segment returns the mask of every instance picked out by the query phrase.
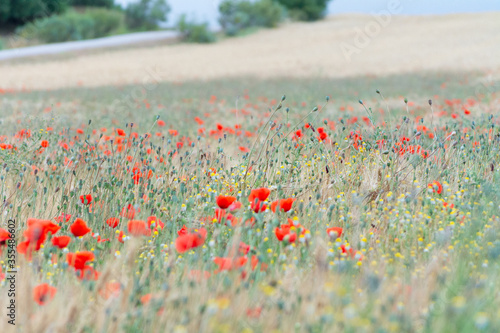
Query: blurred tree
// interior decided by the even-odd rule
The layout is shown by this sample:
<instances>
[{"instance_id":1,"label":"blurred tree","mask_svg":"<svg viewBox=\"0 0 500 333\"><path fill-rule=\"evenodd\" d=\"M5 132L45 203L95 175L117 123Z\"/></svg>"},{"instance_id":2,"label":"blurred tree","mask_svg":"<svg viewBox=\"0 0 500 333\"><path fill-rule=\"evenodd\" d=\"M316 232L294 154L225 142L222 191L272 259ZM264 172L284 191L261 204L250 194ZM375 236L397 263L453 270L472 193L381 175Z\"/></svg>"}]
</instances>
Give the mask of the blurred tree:
<instances>
[{"instance_id":1,"label":"blurred tree","mask_svg":"<svg viewBox=\"0 0 500 333\"><path fill-rule=\"evenodd\" d=\"M103 7L110 8L114 7L114 0L69 0L69 4L73 6L97 7Z\"/></svg>"},{"instance_id":2,"label":"blurred tree","mask_svg":"<svg viewBox=\"0 0 500 333\"><path fill-rule=\"evenodd\" d=\"M4 23L11 24L15 26L22 25L32 21L37 18L47 17L55 13L61 13L67 8L68 0L0 0L0 23Z\"/></svg>"},{"instance_id":3,"label":"blurred tree","mask_svg":"<svg viewBox=\"0 0 500 333\"><path fill-rule=\"evenodd\" d=\"M160 23L167 21L167 16L170 10L169 6L165 0L141 0L138 2L129 4L125 11L126 15L125 21L128 28L135 30L149 30L156 29Z\"/></svg>"},{"instance_id":4,"label":"blurred tree","mask_svg":"<svg viewBox=\"0 0 500 333\"><path fill-rule=\"evenodd\" d=\"M283 20L285 10L283 6L272 0L261 0L257 1L239 0L224 0L219 6L219 21L225 33L230 36L236 35L243 30L252 27L266 27L270 28L275 27Z\"/></svg>"},{"instance_id":5,"label":"blurred tree","mask_svg":"<svg viewBox=\"0 0 500 333\"><path fill-rule=\"evenodd\" d=\"M275 0L284 6L289 10L289 14L291 18L299 20L307 21L311 21L318 20L324 17L328 3L332 0Z\"/></svg>"}]
</instances>

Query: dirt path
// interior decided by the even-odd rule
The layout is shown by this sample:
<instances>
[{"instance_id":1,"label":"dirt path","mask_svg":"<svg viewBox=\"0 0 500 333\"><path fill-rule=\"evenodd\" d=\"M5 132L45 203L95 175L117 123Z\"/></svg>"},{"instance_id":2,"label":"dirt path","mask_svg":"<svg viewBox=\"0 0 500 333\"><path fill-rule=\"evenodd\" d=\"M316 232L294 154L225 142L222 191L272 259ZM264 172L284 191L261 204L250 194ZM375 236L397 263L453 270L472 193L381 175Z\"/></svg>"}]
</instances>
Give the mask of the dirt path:
<instances>
[{"instance_id":1,"label":"dirt path","mask_svg":"<svg viewBox=\"0 0 500 333\"><path fill-rule=\"evenodd\" d=\"M249 36L224 40L212 45L192 45L182 44L120 50L110 50L78 56L38 59L20 62L0 62L0 88L54 89L59 87L117 85L155 80L167 81L205 80L226 77L252 76L261 77L341 77L434 71L460 71L477 70L500 73L500 13L485 13L424 17L390 17L387 26L381 26L374 17L363 15L336 16L313 24L299 23L287 24L278 29L261 31ZM359 31L370 29L372 38L363 33L364 39L359 39Z\"/></svg>"}]
</instances>

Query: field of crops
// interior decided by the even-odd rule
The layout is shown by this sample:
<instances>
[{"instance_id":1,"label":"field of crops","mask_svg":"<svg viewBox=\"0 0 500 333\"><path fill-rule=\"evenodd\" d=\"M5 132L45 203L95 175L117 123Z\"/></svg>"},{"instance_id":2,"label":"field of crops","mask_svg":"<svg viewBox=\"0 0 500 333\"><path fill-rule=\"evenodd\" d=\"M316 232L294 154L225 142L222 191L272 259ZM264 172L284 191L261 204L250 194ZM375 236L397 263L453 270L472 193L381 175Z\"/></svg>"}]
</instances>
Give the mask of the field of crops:
<instances>
[{"instance_id":1,"label":"field of crops","mask_svg":"<svg viewBox=\"0 0 500 333\"><path fill-rule=\"evenodd\" d=\"M1 181L0 266L0 308L9 308L9 289L15 288L16 326L18 332L318 332L329 331L366 332L500 332L500 210L500 116L500 82L479 73L431 74L378 78L275 80L242 79L98 88L76 88L46 92L1 90L0 100L0 177ZM14 330L3 314L0 331Z\"/></svg>"}]
</instances>

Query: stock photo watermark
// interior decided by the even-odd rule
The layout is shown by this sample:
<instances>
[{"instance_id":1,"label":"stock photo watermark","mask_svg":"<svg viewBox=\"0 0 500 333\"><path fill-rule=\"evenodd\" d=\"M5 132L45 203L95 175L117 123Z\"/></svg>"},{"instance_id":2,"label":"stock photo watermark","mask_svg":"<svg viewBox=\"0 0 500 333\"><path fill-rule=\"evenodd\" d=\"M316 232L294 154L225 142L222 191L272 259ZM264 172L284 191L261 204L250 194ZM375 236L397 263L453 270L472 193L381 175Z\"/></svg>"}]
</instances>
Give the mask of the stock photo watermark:
<instances>
[{"instance_id":1,"label":"stock photo watermark","mask_svg":"<svg viewBox=\"0 0 500 333\"><path fill-rule=\"evenodd\" d=\"M386 8L372 15L372 19L365 24L363 28L355 27L354 30L355 35L352 43L342 42L339 46L344 56L348 62L351 62L353 55L359 54L371 43L373 39L380 35L384 28L388 27L392 21L394 15L400 14L403 9L402 2L399 0L389 0L387 4Z\"/></svg>"},{"instance_id":2,"label":"stock photo watermark","mask_svg":"<svg viewBox=\"0 0 500 333\"><path fill-rule=\"evenodd\" d=\"M17 256L16 254L17 242L15 238L15 234L16 222L14 219L8 219L8 230L10 237L7 241L7 274L6 278L7 290L7 295L9 299L7 310L8 323L15 326L16 316L16 281L17 265L16 260Z\"/></svg>"}]
</instances>

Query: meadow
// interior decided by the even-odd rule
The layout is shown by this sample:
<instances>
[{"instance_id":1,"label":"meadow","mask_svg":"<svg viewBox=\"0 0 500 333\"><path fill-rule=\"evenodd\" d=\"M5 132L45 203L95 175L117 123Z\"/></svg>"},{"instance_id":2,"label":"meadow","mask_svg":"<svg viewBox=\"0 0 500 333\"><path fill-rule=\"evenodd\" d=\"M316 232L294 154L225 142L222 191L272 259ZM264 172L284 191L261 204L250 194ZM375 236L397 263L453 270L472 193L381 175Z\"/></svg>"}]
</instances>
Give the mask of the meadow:
<instances>
[{"instance_id":1,"label":"meadow","mask_svg":"<svg viewBox=\"0 0 500 333\"><path fill-rule=\"evenodd\" d=\"M4 314L0 323L1 332L340 332L500 332L500 245L499 86L499 80L480 72L432 73L329 79L272 79L242 78L89 88L80 87L45 91L1 90L0 173L2 197L0 233L1 263L0 308L8 308L9 236L7 219L15 219L16 261L16 326L9 325Z\"/></svg>"}]
</instances>

